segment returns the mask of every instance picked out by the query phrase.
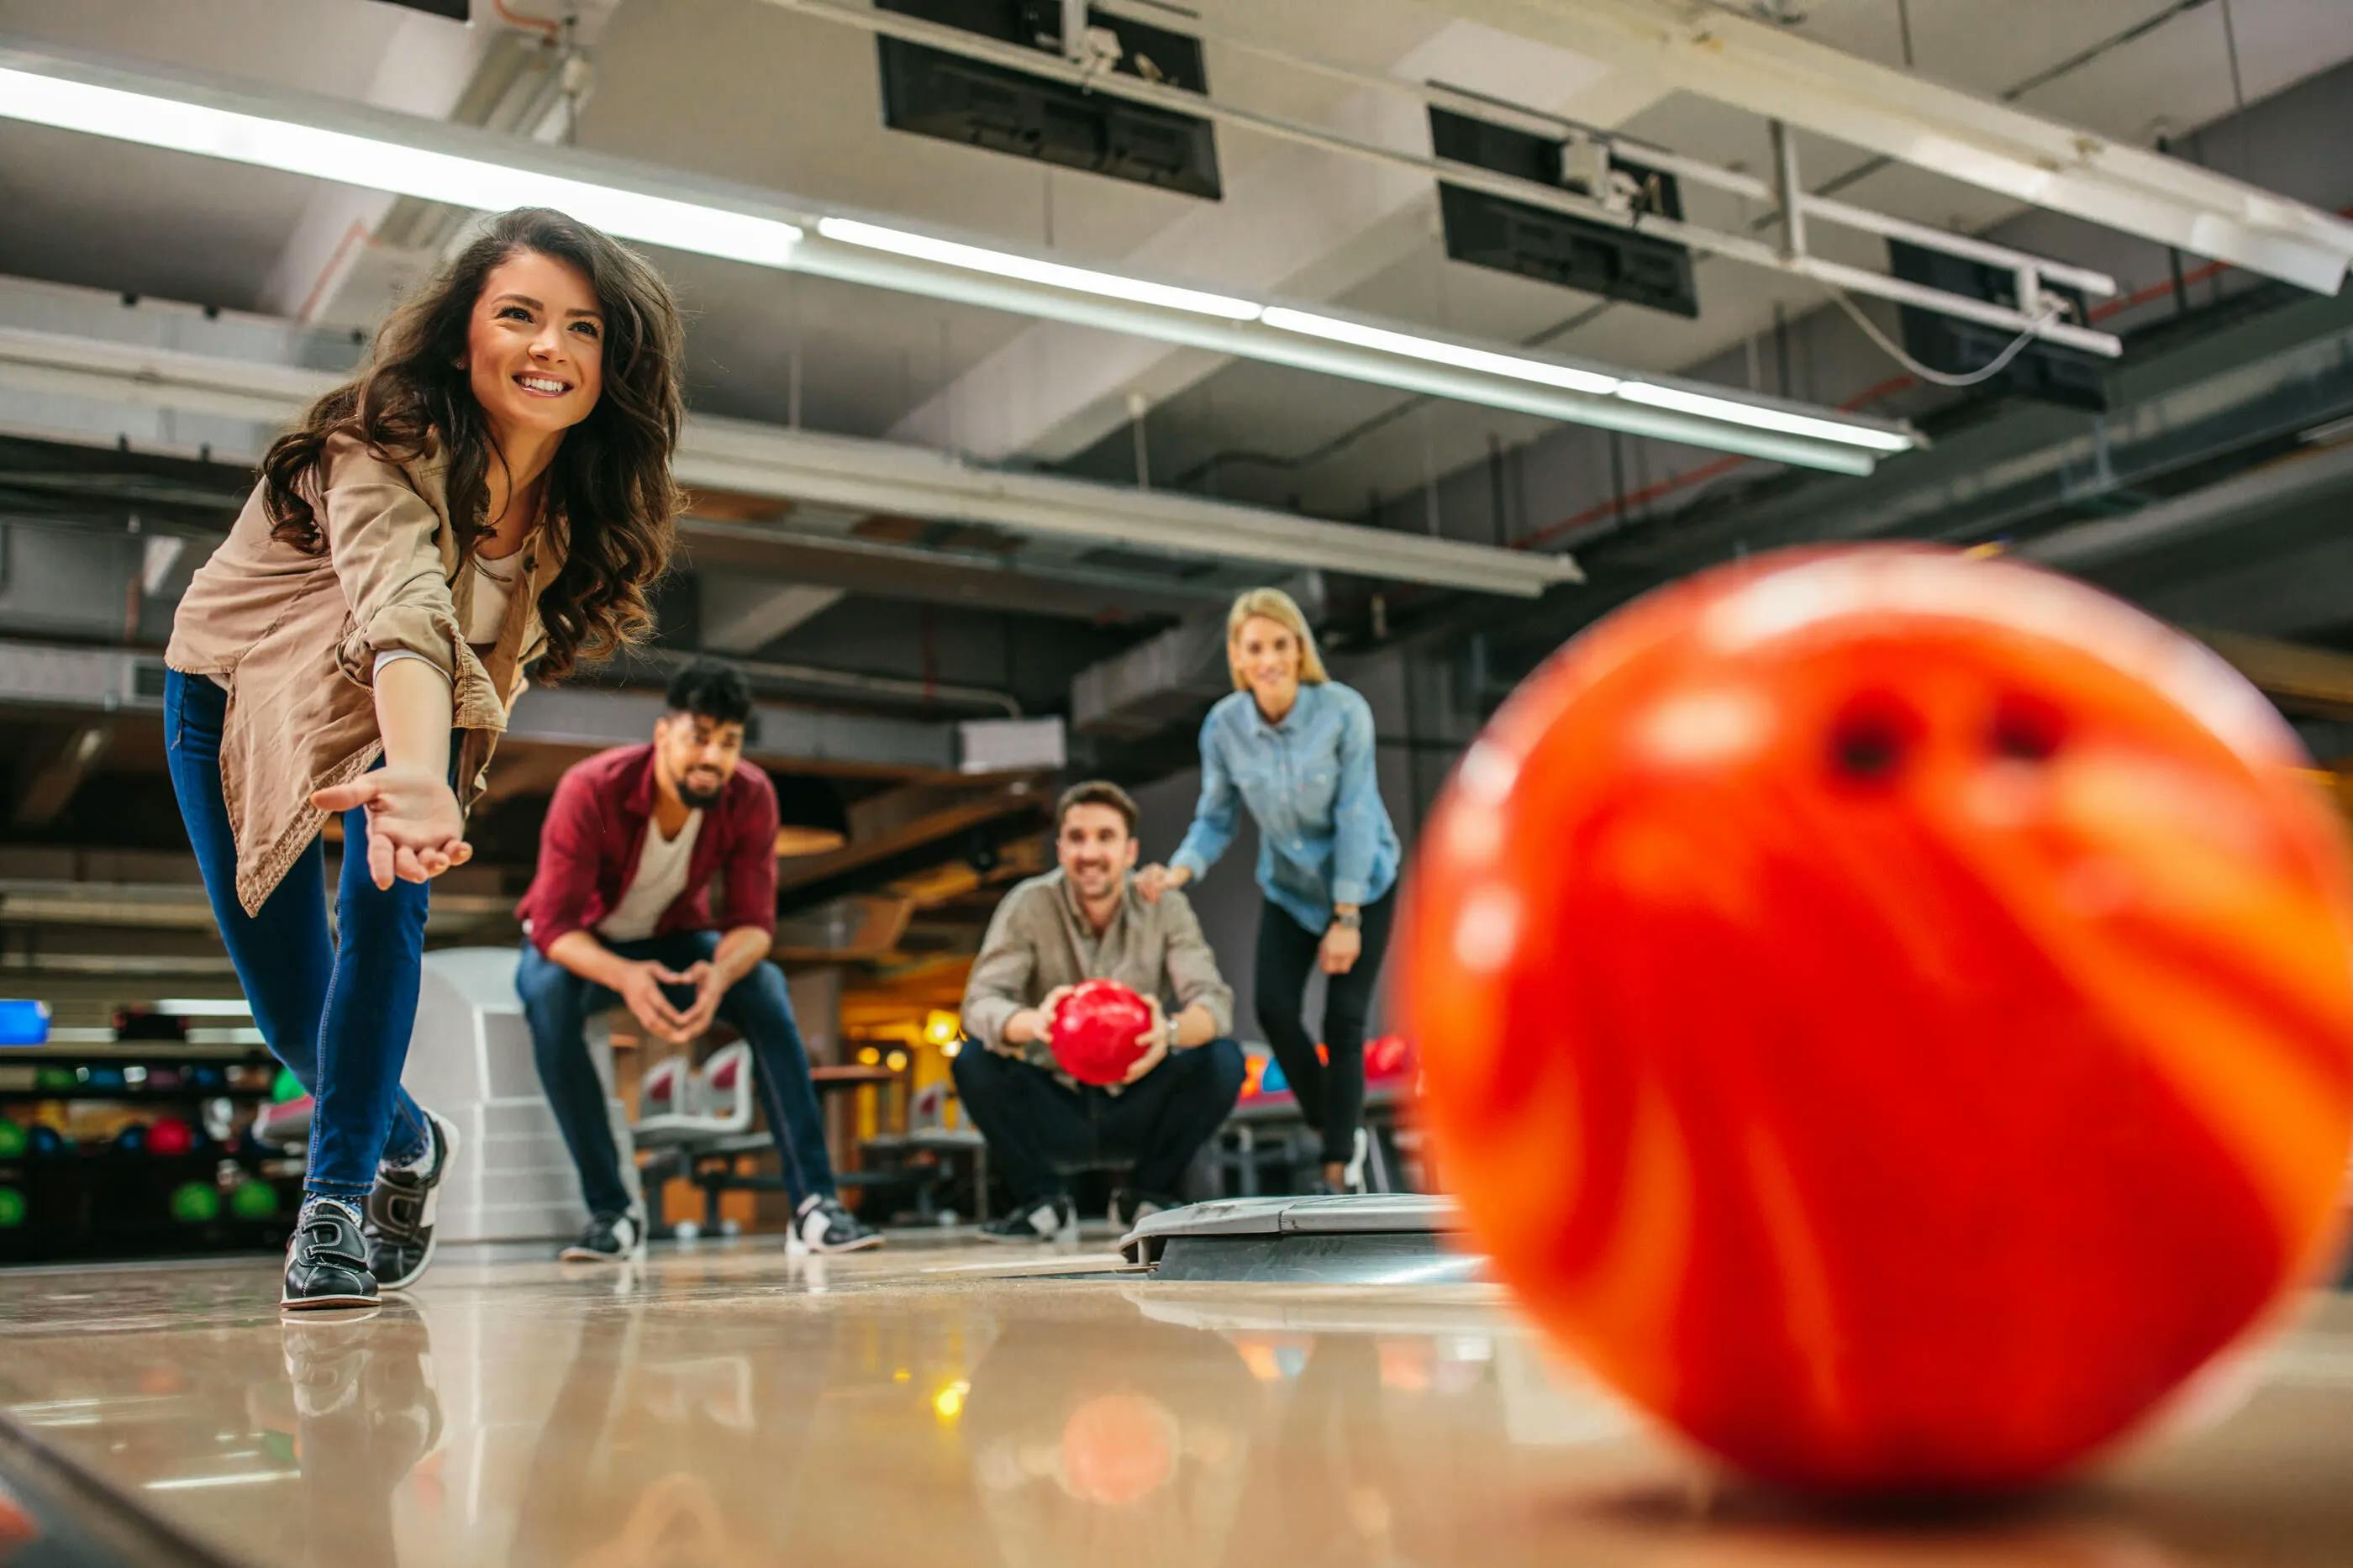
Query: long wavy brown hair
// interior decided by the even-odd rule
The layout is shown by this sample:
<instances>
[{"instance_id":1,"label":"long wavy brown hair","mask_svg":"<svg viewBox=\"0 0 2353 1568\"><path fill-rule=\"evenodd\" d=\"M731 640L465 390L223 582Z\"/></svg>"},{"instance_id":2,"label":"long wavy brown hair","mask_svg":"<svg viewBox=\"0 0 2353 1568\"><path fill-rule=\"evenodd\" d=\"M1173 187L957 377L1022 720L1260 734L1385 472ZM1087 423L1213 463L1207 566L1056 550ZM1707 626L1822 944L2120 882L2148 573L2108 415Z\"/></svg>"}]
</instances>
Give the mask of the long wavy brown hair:
<instances>
[{"instance_id":1,"label":"long wavy brown hair","mask_svg":"<svg viewBox=\"0 0 2353 1568\"><path fill-rule=\"evenodd\" d=\"M565 564L538 601L548 645L533 675L543 683L560 679L581 659L605 657L644 637L653 625L646 590L667 570L684 495L671 479L670 461L683 420L683 323L669 286L647 262L607 236L553 209L523 208L500 215L430 282L387 317L355 379L323 396L268 452L260 467L273 536L314 555L327 547L314 509L322 458L332 435L351 432L386 461L413 462L438 444L446 455L447 502L462 555L470 557L489 527L487 477L491 461L503 461L464 370L470 321L489 273L517 253L535 252L570 263L588 278L604 319L602 393L587 417L566 432L548 471L543 518L565 552Z\"/></svg>"}]
</instances>

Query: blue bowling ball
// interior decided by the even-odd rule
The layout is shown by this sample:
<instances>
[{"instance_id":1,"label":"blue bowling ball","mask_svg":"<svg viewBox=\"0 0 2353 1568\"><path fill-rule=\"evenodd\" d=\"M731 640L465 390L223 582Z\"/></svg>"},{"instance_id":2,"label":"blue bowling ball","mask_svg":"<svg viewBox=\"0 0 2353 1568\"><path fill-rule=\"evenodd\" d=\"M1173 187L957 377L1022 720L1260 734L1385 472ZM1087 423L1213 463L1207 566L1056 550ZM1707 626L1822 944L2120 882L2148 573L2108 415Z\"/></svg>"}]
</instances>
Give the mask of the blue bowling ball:
<instances>
[{"instance_id":1,"label":"blue bowling ball","mask_svg":"<svg viewBox=\"0 0 2353 1568\"><path fill-rule=\"evenodd\" d=\"M45 1159L63 1157L71 1153L74 1147L72 1140L58 1129L39 1123L30 1130L28 1143L29 1152L33 1157Z\"/></svg>"},{"instance_id":2,"label":"blue bowling ball","mask_svg":"<svg viewBox=\"0 0 2353 1568\"><path fill-rule=\"evenodd\" d=\"M119 1155L136 1156L145 1154L148 1145L148 1130L143 1124L134 1123L125 1127L117 1133L111 1144L112 1151Z\"/></svg>"}]
</instances>

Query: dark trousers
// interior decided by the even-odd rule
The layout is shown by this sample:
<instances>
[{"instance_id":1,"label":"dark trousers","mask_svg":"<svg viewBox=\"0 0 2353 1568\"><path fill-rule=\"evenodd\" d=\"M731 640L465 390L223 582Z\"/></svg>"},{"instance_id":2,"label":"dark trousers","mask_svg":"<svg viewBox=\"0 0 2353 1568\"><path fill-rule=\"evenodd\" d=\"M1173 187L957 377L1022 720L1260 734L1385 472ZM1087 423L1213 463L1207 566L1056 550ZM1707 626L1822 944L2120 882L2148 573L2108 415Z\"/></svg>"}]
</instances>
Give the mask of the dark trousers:
<instances>
[{"instance_id":1,"label":"dark trousers","mask_svg":"<svg viewBox=\"0 0 2353 1568\"><path fill-rule=\"evenodd\" d=\"M327 924L323 848L314 838L253 916L246 915L236 894L236 847L223 795L219 752L228 697L211 679L169 671L164 681L166 765L224 944L267 1046L314 1098L305 1190L356 1202L369 1194L380 1159L411 1159L425 1147L424 1115L399 1084L417 1005L429 885L396 880L388 890L375 888L365 863L365 807L346 812L334 938Z\"/></svg>"},{"instance_id":2,"label":"dark trousers","mask_svg":"<svg viewBox=\"0 0 2353 1568\"><path fill-rule=\"evenodd\" d=\"M1133 1162L1133 1185L1145 1194L1174 1196L1193 1155L1227 1118L1238 1097L1244 1075L1243 1054L1235 1041L1221 1038L1191 1049L1173 1049L1156 1068L1115 1095L1094 1086L1066 1086L1046 1068L970 1044L953 1060L953 1076L965 1111L982 1133L1018 1205L1029 1205L1062 1193L1065 1169L1106 1159Z\"/></svg>"},{"instance_id":3,"label":"dark trousers","mask_svg":"<svg viewBox=\"0 0 2353 1568\"><path fill-rule=\"evenodd\" d=\"M1303 1120L1322 1135L1324 1162L1345 1164L1354 1157L1354 1136L1361 1122L1365 1089L1364 1037L1397 900L1395 889L1362 909L1361 952L1347 974L1327 977L1322 1040L1330 1059L1321 1061L1303 1017L1305 991L1317 962L1324 932L1309 931L1271 901L1263 905L1256 946L1254 1000L1259 1023L1295 1096Z\"/></svg>"},{"instance_id":4,"label":"dark trousers","mask_svg":"<svg viewBox=\"0 0 2353 1568\"><path fill-rule=\"evenodd\" d=\"M607 1113L605 1091L585 1038L586 1019L620 1004L616 992L574 974L524 940L515 982L533 1039L534 1055L543 1086L582 1181L584 1197L592 1214L619 1214L630 1207ZM763 962L726 993L716 1010L751 1045L756 1062L754 1079L776 1148L785 1183L795 1209L809 1195L832 1196L836 1189L820 1110L784 977L775 964ZM712 958L720 938L705 931L606 944L626 960L654 960L677 972ZM665 987L674 1005L691 1003L691 988Z\"/></svg>"}]
</instances>

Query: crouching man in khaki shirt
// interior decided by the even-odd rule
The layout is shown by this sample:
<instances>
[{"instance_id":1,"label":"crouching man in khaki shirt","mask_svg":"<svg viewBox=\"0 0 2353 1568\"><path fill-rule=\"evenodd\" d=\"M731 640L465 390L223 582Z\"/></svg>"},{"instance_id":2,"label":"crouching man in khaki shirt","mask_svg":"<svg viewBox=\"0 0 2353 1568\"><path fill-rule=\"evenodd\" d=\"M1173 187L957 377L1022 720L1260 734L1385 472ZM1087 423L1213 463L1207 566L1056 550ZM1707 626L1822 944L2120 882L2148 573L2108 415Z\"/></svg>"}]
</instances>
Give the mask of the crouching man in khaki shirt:
<instances>
[{"instance_id":1,"label":"crouching man in khaki shirt","mask_svg":"<svg viewBox=\"0 0 2353 1568\"><path fill-rule=\"evenodd\" d=\"M995 911L962 1002L964 1029L983 1049L965 1049L954 1059L954 1077L965 1111L983 1134L1016 1202L1012 1213L982 1227L991 1239L1027 1241L1051 1238L1074 1221L1063 1173L1075 1166L1110 1159L1133 1162L1133 1187L1113 1197L1113 1221L1122 1225L1180 1202L1174 1194L1187 1163L1229 1113L1244 1079L1244 1054L1230 1037L1233 999L1187 901L1173 890L1148 903L1136 893L1129 875L1138 858L1135 804L1118 785L1099 782L1073 785L1055 809L1058 869L1018 884ZM1119 981L1143 995L1154 1009L1154 1043L1121 1086L1081 1085L1059 1070L1050 1043L1050 1018L1062 993L1086 979Z\"/></svg>"}]
</instances>

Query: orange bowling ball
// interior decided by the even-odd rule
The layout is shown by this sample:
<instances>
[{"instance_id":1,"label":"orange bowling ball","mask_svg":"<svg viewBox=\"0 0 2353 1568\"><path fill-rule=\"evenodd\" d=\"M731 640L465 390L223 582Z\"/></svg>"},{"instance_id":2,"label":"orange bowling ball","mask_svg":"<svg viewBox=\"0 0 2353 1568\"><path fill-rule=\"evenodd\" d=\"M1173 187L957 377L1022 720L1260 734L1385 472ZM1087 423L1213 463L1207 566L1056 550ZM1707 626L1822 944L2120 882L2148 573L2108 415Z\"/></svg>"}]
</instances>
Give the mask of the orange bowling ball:
<instances>
[{"instance_id":1,"label":"orange bowling ball","mask_svg":"<svg viewBox=\"0 0 2353 1568\"><path fill-rule=\"evenodd\" d=\"M2023 565L1907 545L1777 555L1706 574L1633 604L1574 641L1516 692L1466 755L1426 827L1398 942L1404 1029L1422 1056L1428 1127L1474 1237L1542 1326L1624 1396L1722 1458L1763 1478L1831 1492L2014 1489L2073 1469L2135 1428L2223 1351L2281 1316L2327 1260L2341 1216L2353 1127L2353 889L2338 820L2306 778L2295 736L2254 689L2203 648L2100 592Z\"/></svg>"}]
</instances>

